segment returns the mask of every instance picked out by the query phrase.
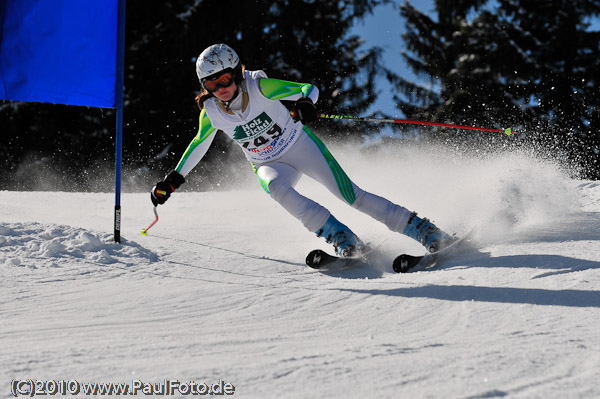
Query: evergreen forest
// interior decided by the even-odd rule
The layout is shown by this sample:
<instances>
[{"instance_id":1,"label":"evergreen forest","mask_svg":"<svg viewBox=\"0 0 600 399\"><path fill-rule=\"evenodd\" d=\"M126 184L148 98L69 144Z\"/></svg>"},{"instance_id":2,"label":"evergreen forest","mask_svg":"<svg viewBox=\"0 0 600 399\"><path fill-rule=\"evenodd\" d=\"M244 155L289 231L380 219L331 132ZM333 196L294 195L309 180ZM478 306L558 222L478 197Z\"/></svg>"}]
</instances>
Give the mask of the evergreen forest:
<instances>
[{"instance_id":1,"label":"evergreen forest","mask_svg":"<svg viewBox=\"0 0 600 399\"><path fill-rule=\"evenodd\" d=\"M393 124L394 134L384 140L432 142L450 146L460 151L527 148L572 166L573 178L600 179L600 0L434 0L434 10L421 10L406 0L396 3L398 25L405 25L405 33L397 38L403 45L402 56L417 76L431 83L427 85L412 81L384 60L381 46L364 44L364 39L353 34L352 28L387 0L330 1L326 0L170 0L155 2L127 0L123 148L124 190L148 189L175 165L198 129L198 110L194 100L200 89L194 67L197 54L213 43L227 43L237 51L247 70L263 69L270 77L317 84L320 91L318 111L331 114L382 117L402 114L406 119L498 128L513 127L514 135L474 133L456 135L453 129ZM114 164L115 110L60 105L2 101L0 105L0 163L4 172L0 177L1 190L111 190ZM211 189L228 179L221 166L243 156L223 134L218 136L204 161L196 169L191 189ZM364 140L365 136L376 136L382 125L319 119L310 127L326 141ZM397 109L377 109L373 106L383 84L391 94ZM240 171L250 169L244 161L238 163Z\"/></svg>"}]
</instances>

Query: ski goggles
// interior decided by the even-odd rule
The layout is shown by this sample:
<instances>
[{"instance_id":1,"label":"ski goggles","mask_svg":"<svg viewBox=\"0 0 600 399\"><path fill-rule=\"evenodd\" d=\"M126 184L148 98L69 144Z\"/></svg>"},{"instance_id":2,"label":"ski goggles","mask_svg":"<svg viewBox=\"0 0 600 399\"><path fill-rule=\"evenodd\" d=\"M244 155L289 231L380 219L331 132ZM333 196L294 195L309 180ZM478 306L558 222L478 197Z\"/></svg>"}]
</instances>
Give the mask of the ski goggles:
<instances>
[{"instance_id":1,"label":"ski goggles","mask_svg":"<svg viewBox=\"0 0 600 399\"><path fill-rule=\"evenodd\" d=\"M202 83L203 87L209 92L212 93L216 91L220 88L225 88L230 86L234 81L234 75L230 72L225 72L225 73L213 77L209 77L203 80Z\"/></svg>"}]
</instances>

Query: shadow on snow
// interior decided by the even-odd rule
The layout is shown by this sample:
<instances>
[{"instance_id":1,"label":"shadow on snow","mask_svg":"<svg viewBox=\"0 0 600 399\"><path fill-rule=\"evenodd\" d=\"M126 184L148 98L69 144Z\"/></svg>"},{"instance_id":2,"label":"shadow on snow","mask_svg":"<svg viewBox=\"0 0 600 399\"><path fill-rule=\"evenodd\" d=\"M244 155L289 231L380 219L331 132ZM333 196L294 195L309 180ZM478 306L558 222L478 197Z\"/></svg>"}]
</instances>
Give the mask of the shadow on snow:
<instances>
[{"instance_id":1,"label":"shadow on snow","mask_svg":"<svg viewBox=\"0 0 600 399\"><path fill-rule=\"evenodd\" d=\"M520 288L468 286L458 285L445 286L439 285L428 285L426 286L380 290L340 289L343 291L373 295L383 295L410 298L427 298L451 301L471 301L541 305L550 306L585 307L593 307L600 308L600 291L566 290L555 290Z\"/></svg>"}]
</instances>

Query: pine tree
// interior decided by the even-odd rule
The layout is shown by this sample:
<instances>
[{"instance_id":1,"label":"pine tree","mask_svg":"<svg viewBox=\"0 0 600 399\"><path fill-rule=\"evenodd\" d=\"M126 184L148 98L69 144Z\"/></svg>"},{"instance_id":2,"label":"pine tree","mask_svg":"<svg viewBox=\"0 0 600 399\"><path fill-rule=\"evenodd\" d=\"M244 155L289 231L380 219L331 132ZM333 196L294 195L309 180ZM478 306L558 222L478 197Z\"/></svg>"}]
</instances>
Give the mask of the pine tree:
<instances>
[{"instance_id":1,"label":"pine tree","mask_svg":"<svg viewBox=\"0 0 600 399\"><path fill-rule=\"evenodd\" d=\"M600 127L598 115L600 107L600 31L593 32L589 30L590 17L600 15L600 0L531 0L527 1L501 0L499 9L501 18L508 24L522 28L522 37L530 37L529 43L534 43L526 49L537 62L535 70L529 72L525 92L532 100L530 105L534 113L545 122L546 128L553 132L552 144L563 150L567 150L571 159L577 161L583 166L586 177L600 178Z\"/></svg>"},{"instance_id":2,"label":"pine tree","mask_svg":"<svg viewBox=\"0 0 600 399\"><path fill-rule=\"evenodd\" d=\"M598 177L598 111L600 103L598 84L600 59L599 32L589 32L589 18L600 14L600 0L502 0L491 2L473 0L455 1L436 0L437 22L407 3L401 7L402 15L406 18L408 31L404 38L409 52L404 57L417 74L430 77L440 86L439 90L424 89L395 75L391 70L388 75L404 96L397 98L401 110L410 118L422 118L469 123L485 122L499 127L516 126L530 133L528 139L551 149L566 150L570 159L586 164L588 177Z\"/></svg>"},{"instance_id":3,"label":"pine tree","mask_svg":"<svg viewBox=\"0 0 600 399\"><path fill-rule=\"evenodd\" d=\"M519 109L514 100L516 88L522 81L515 69L532 69L534 61L518 49L498 45L499 41L510 41L517 34L511 29L506 29L496 15L486 10L475 16L471 16L486 2L478 0L459 1L437 1L438 22L407 3L401 7L402 16L407 20L407 32L404 37L409 52L403 54L409 65L419 75L434 80L440 89L427 89L405 80L388 71L388 76L406 98L396 97L399 107L407 117L415 119L422 118L435 121L448 121L464 124L475 124L484 121L489 126L502 127L508 123L507 115L512 115L510 123L514 123L528 111ZM507 84L514 86L515 91L506 91Z\"/></svg>"}]
</instances>

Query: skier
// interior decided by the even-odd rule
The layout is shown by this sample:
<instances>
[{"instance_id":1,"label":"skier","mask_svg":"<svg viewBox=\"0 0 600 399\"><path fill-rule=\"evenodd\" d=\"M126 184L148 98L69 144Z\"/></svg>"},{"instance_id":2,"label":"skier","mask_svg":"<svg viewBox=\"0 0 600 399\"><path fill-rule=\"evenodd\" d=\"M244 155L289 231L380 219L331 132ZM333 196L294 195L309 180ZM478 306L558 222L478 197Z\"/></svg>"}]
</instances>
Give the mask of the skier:
<instances>
[{"instance_id":1,"label":"skier","mask_svg":"<svg viewBox=\"0 0 600 399\"><path fill-rule=\"evenodd\" d=\"M403 207L361 189L349 178L323 143L305 124L317 120L316 105L319 91L314 85L267 78L263 71L246 71L234 50L226 44L215 44L205 49L197 58L196 71L203 90L196 100L200 109L199 130L174 169L151 190L151 200L154 206L164 203L185 180L187 175L205 155L215 136L217 130L223 131L242 148L264 190L309 230L333 245L337 255L344 257L359 256L366 248L364 243L345 225L340 222L324 207L293 189L303 173L322 184L337 197L362 212L385 224L388 228L417 240L430 252L438 251L454 239L439 229L430 221ZM295 101L290 112L279 100Z\"/></svg>"}]
</instances>

